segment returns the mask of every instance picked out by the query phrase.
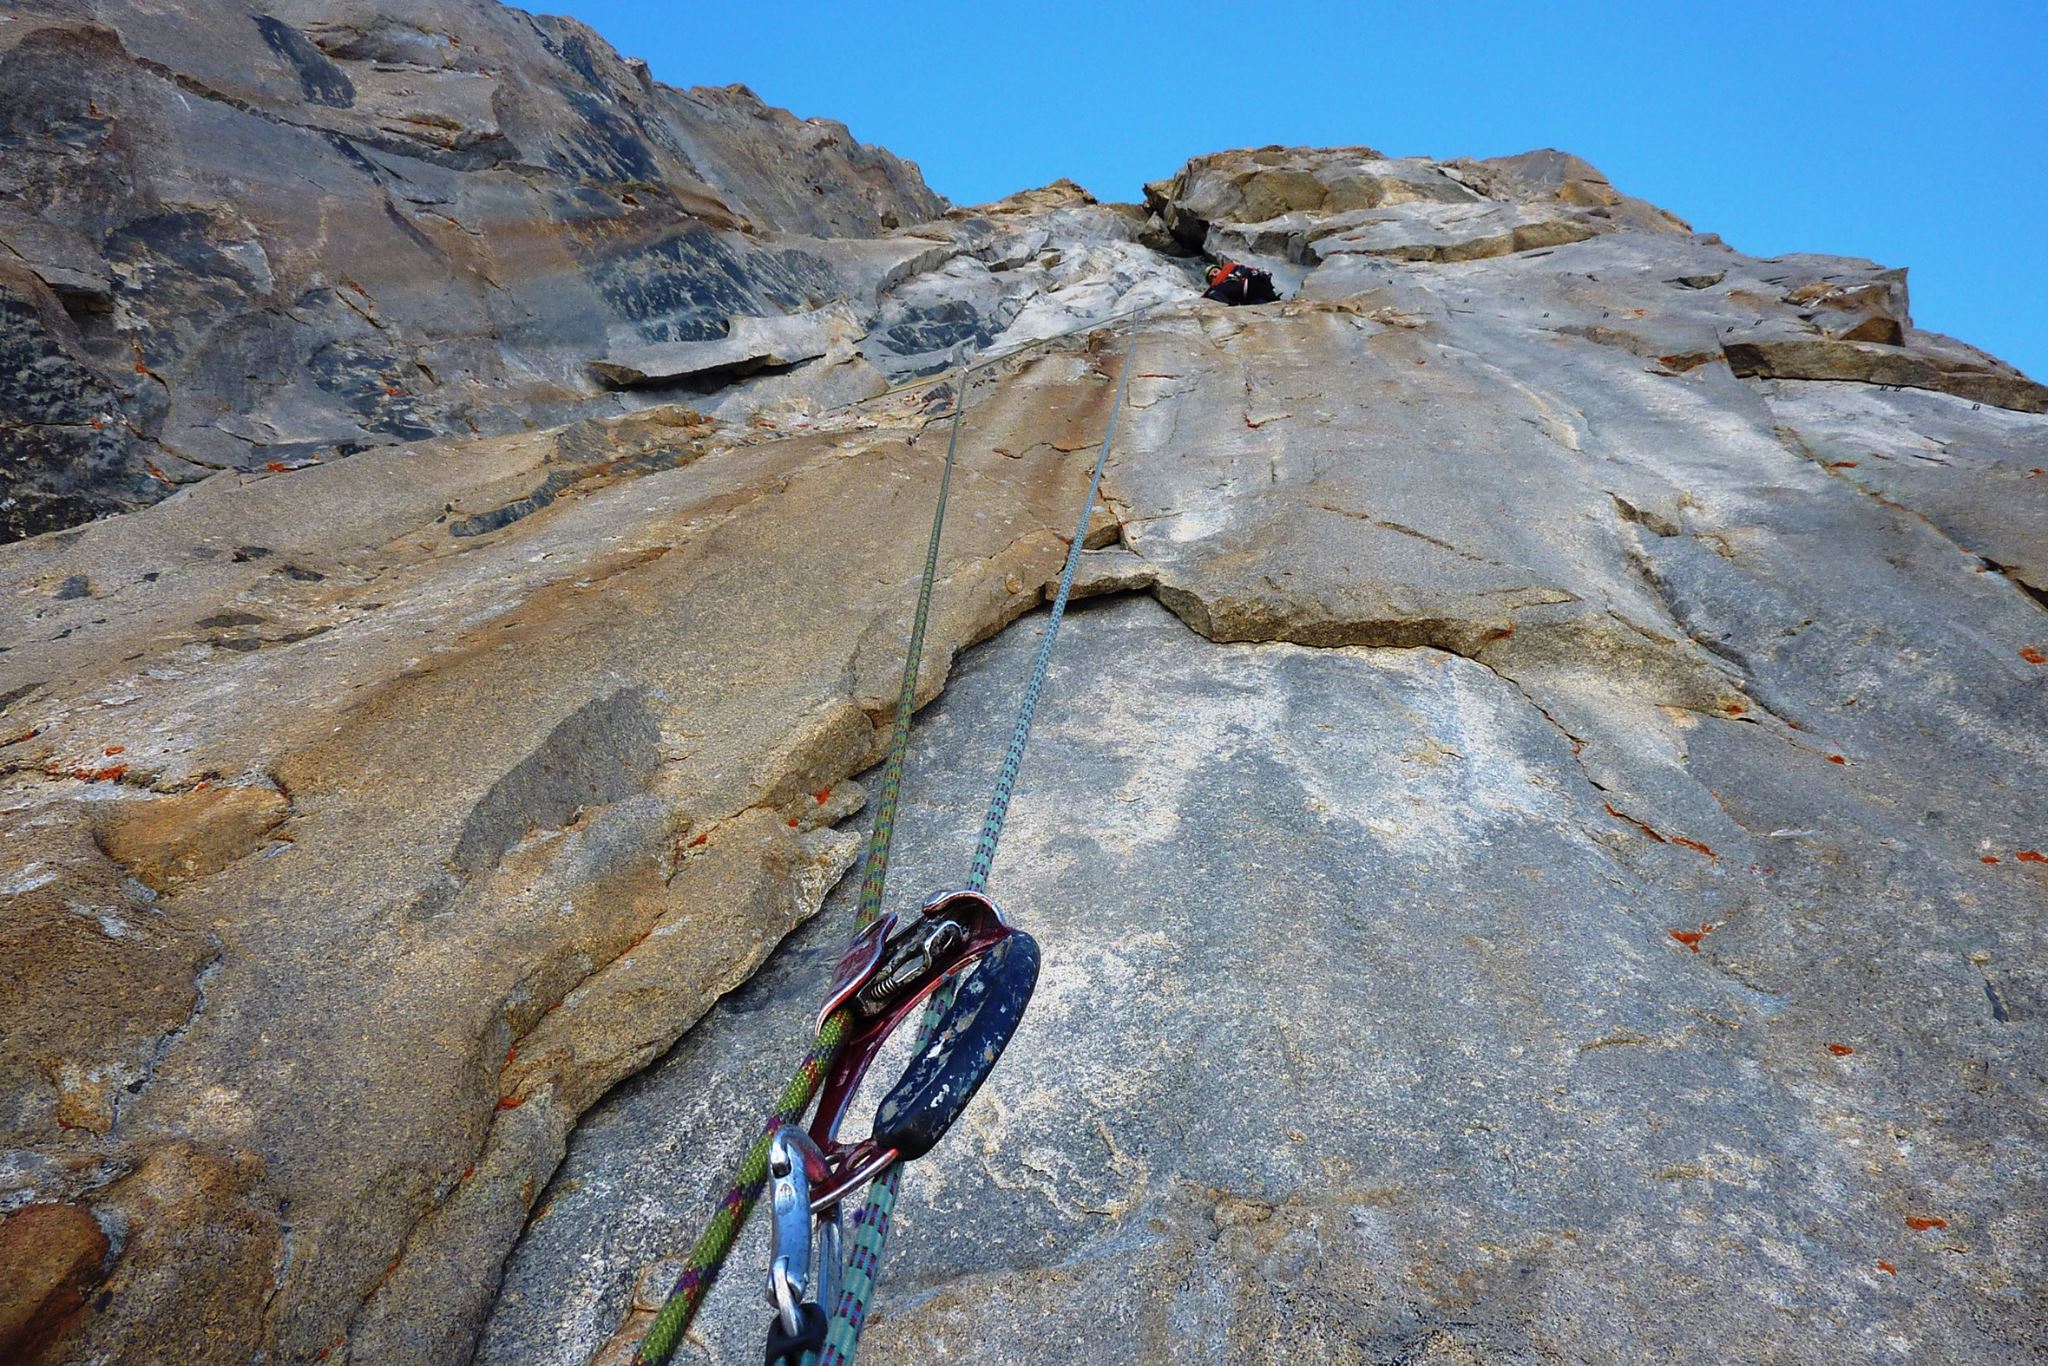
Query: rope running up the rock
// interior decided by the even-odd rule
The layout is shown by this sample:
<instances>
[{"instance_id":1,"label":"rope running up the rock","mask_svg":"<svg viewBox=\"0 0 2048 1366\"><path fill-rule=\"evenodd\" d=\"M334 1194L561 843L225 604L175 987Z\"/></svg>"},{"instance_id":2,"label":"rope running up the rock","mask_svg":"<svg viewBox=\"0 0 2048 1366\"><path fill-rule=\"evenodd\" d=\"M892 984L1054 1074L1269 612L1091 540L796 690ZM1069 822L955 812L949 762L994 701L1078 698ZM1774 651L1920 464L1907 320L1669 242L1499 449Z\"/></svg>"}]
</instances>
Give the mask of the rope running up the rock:
<instances>
[{"instance_id":1,"label":"rope running up the rock","mask_svg":"<svg viewBox=\"0 0 2048 1366\"><path fill-rule=\"evenodd\" d=\"M844 1008L826 1019L805 1059L785 1087L687 1259L673 1289L644 1336L633 1359L635 1366L659 1366L671 1357L715 1279L767 1178L768 1149L778 1128L801 1120L832 1062L851 1014ZM862 888L856 919L857 929L869 925L880 912L911 724L924 639L936 577L947 503L966 401L970 368L963 354L955 385L954 408L922 581L920 585L874 826L866 850Z\"/></svg>"},{"instance_id":2,"label":"rope running up the rock","mask_svg":"<svg viewBox=\"0 0 2048 1366\"><path fill-rule=\"evenodd\" d=\"M1006 818L1028 736L1042 692L1055 640L1065 613L1127 387L1145 309L1132 316L1131 333L1109 419L1079 515L1054 602L1027 681L1019 711L982 825L967 885L973 891L984 889ZM853 1366L868 1304L876 1283L901 1182L902 1163L894 1163L871 1185L867 1202L854 1216L842 1290L830 1321L819 1366ZM923 1048L951 1003L955 984L949 981L931 996L920 1019L916 1047Z\"/></svg>"}]
</instances>

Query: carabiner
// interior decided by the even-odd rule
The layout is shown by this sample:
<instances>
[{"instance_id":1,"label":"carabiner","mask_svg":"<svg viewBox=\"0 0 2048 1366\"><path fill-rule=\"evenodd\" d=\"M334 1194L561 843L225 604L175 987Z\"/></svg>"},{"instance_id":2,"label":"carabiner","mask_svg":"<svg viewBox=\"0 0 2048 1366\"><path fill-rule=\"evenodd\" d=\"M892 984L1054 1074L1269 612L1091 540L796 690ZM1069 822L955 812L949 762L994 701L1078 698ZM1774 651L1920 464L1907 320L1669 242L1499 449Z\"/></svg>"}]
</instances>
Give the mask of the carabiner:
<instances>
[{"instance_id":1,"label":"carabiner","mask_svg":"<svg viewBox=\"0 0 2048 1366\"><path fill-rule=\"evenodd\" d=\"M768 1152L772 1210L771 1254L766 1297L776 1314L770 1325L765 1360L768 1366L797 1366L805 1354L821 1350L828 1321L821 1306L833 1302L841 1259L842 1228L838 1206L814 1216L810 1193L813 1181L828 1176L827 1160L799 1127L787 1124L776 1132ZM816 1294L811 1293L814 1230L816 1234Z\"/></svg>"}]
</instances>

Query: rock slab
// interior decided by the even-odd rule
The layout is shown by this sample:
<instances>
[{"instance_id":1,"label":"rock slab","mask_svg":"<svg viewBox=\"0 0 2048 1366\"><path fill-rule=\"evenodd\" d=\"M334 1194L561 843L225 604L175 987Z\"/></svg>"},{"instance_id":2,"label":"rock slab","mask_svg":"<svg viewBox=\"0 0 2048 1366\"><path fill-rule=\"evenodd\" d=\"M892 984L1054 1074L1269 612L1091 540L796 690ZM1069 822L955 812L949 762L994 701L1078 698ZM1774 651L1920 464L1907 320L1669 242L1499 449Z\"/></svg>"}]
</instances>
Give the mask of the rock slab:
<instances>
[{"instance_id":1,"label":"rock slab","mask_svg":"<svg viewBox=\"0 0 2048 1366\"><path fill-rule=\"evenodd\" d=\"M1912 323L1904 274L1873 261L1744 257L1551 151L1478 163L1282 147L1201 157L1136 205L1101 204L1066 182L962 210L919 201L900 164L718 92L664 93L571 26L477 5L398 18L333 0L180 27L152 8L38 9L0 36L16 148L8 204L197 185L199 205L82 227L11 208L0 233L29 273L7 333L37 440L87 441L38 467L96 480L183 423L253 449L143 509L0 546L0 1215L0 1341L28 1359L134 1362L569 1360L599 1348L662 1275L800 1030L839 926L803 930L855 856L865 771L887 735L949 412L968 406L919 701L929 704L897 892L943 880L981 799L1030 617L1059 572L1134 312L1151 306L1079 584L1118 600L1074 618L996 885L1052 951L1025 1039L908 1195L873 1349L900 1359L1156 1359L1195 1344L1216 1359L1620 1360L1673 1354L2002 1361L2042 1339L2044 740L2048 725L2048 424L2031 379ZM350 337L415 346L431 382L362 388L340 435L306 341L338 318ZM214 215L222 158L269 166L287 138L333 208L325 245L265 189L245 230ZM503 286L489 309L412 294L403 223ZM1269 260L1293 298L1239 311L1198 303L1200 251ZM752 1355L759 1315L744 1262L703 1328L707 1344ZM131 325L198 369L122 352ZM253 381L207 389L215 360Z\"/></svg>"}]
</instances>

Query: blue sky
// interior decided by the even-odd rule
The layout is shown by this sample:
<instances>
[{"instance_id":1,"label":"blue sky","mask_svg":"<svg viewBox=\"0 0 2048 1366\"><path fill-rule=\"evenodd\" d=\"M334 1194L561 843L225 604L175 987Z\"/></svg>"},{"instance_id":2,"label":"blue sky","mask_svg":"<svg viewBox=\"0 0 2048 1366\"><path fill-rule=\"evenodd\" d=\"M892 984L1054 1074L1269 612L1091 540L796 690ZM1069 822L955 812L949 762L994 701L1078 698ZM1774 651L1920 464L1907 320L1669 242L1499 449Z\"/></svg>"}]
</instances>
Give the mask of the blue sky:
<instances>
[{"instance_id":1,"label":"blue sky","mask_svg":"<svg viewBox=\"0 0 2048 1366\"><path fill-rule=\"evenodd\" d=\"M557 0L627 54L647 58L657 78L676 85L746 83L773 104L847 123L855 134L917 162L934 189L968 204L1068 175L1102 198L1131 200L1198 152L1266 144L1367 144L1393 155L1491 156L1553 145L1591 160L1622 190L1651 200L1754 255L1813 250L1909 266L1915 322L1980 345L2048 381L2048 0L1748 4L1343 4L1304 0L1285 5L1042 3L1026 6Z\"/></svg>"}]
</instances>

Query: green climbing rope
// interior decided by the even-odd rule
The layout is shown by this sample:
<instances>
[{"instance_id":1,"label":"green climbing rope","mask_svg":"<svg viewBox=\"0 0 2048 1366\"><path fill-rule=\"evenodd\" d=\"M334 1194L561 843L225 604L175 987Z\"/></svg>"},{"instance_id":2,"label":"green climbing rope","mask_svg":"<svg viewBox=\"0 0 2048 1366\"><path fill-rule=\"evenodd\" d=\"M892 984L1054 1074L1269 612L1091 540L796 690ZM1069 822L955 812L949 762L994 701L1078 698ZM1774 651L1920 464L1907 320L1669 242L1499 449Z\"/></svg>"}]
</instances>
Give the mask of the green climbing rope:
<instances>
[{"instance_id":1,"label":"green climbing rope","mask_svg":"<svg viewBox=\"0 0 2048 1366\"><path fill-rule=\"evenodd\" d=\"M778 1128L801 1121L832 1062L852 1015L843 1009L825 1019L810 1050L777 1101L692 1251L676 1284L634 1353L634 1366L662 1366L673 1354L721 1269L767 1177L768 1149ZM956 398L924 572L920 586L873 830L867 846L855 928L867 927L880 914L940 547L971 369L963 356L956 382ZM1045 631L977 845L969 886L979 890L985 883L1003 825L1056 636L1067 606L1086 532L1127 388L1144 310L1136 310L1111 413ZM900 1188L902 1164L896 1163L871 1186L867 1202L855 1216L843 1290L834 1311L818 1366L851 1366ZM946 982L928 1000L917 1029L919 1045L926 1043L953 999L954 983Z\"/></svg>"},{"instance_id":2,"label":"green climbing rope","mask_svg":"<svg viewBox=\"0 0 2048 1366\"><path fill-rule=\"evenodd\" d=\"M1000 766L971 866L968 887L977 891L984 888L1006 818L1029 733L1043 689L1053 647L1064 616L1129 381L1144 309L1132 315L1130 335L1108 423L1081 507L1060 582L1027 682L1009 745ZM876 1284L901 1181L903 1163L893 1163L870 1185L868 1199L854 1217L842 1287L829 1324L819 1366L853 1366L869 1300ZM954 983L950 980L931 996L920 1019L915 1048L925 1047L953 999Z\"/></svg>"},{"instance_id":3,"label":"green climbing rope","mask_svg":"<svg viewBox=\"0 0 2048 1366\"><path fill-rule=\"evenodd\" d=\"M662 1366L674 1352L716 1278L767 1177L768 1150L777 1129L801 1120L829 1068L851 1015L844 1009L825 1019L808 1054L786 1086L691 1251L673 1289L644 1336L633 1358L634 1366ZM966 403L969 367L963 355L955 383L954 408L926 560L918 595L874 826L866 850L862 888L856 919L857 928L865 928L880 912L929 612L933 594L950 485Z\"/></svg>"}]
</instances>

